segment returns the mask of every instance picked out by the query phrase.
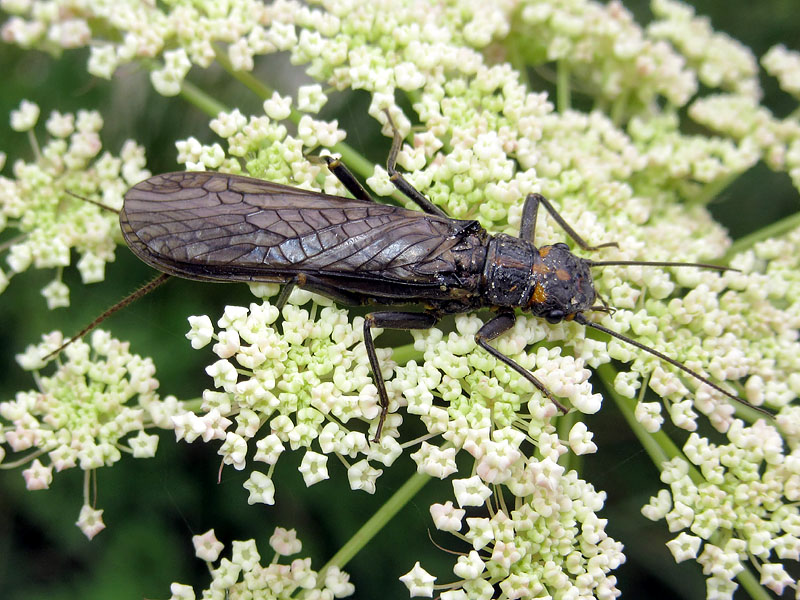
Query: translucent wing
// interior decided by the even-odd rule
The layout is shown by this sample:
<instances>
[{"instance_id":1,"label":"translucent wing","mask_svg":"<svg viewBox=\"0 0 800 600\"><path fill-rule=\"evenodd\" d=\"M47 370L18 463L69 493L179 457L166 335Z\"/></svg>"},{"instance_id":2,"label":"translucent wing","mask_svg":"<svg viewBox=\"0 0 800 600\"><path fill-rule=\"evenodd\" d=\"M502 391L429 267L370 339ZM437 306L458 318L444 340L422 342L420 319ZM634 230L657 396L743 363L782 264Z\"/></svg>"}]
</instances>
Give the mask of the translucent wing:
<instances>
[{"instance_id":1,"label":"translucent wing","mask_svg":"<svg viewBox=\"0 0 800 600\"><path fill-rule=\"evenodd\" d=\"M133 251L144 261L162 271L185 278L224 281L286 281L299 273L346 279L360 278L437 286L439 277L456 271L455 251L464 238L481 230L476 222L455 220L377 203L322 194L241 176L201 172L178 172L154 176L137 184L126 193L120 220L123 236Z\"/></svg>"}]
</instances>

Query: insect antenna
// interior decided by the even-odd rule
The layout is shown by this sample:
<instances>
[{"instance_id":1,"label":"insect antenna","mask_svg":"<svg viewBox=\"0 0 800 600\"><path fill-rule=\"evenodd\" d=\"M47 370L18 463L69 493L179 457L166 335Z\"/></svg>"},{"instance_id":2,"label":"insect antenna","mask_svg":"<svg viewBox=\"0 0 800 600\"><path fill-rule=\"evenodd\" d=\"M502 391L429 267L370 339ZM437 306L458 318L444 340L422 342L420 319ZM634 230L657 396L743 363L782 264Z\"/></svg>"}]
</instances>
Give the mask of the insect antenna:
<instances>
[{"instance_id":1,"label":"insect antenna","mask_svg":"<svg viewBox=\"0 0 800 600\"><path fill-rule=\"evenodd\" d=\"M650 266L673 267L692 267L708 269L720 271L727 271L740 272L739 270L731 267L705 263L673 262L651 261L631 261L627 260L609 261L595 261L583 259L586 263L592 267L609 266Z\"/></svg>"},{"instance_id":2,"label":"insect antenna","mask_svg":"<svg viewBox=\"0 0 800 600\"><path fill-rule=\"evenodd\" d=\"M47 361L57 355L72 343L81 338L94 329L101 323L118 311L147 294L166 281L170 276L166 274L161 274L149 282L143 285L123 299L109 308L91 322L80 331L65 342L56 349L45 356L42 360ZM118 214L119 211L100 202L80 195L68 190L65 190L67 194L82 201L95 205L104 210Z\"/></svg>"},{"instance_id":3,"label":"insect antenna","mask_svg":"<svg viewBox=\"0 0 800 600\"><path fill-rule=\"evenodd\" d=\"M747 406L771 418L775 417L772 413L765 409L754 405L747 401L729 392L680 362L654 349L626 336L601 325L590 321L582 314L579 313L575 315L574 320L583 325L605 333L615 338L625 342L658 358L674 366L721 393L740 404Z\"/></svg>"},{"instance_id":4,"label":"insect antenna","mask_svg":"<svg viewBox=\"0 0 800 600\"><path fill-rule=\"evenodd\" d=\"M47 361L57 355L76 340L80 339L95 328L101 323L118 311L124 308L133 302L144 296L168 280L172 275L162 273L149 282L144 284L126 297L109 308L96 318L80 331L65 342L55 350L46 355L42 360Z\"/></svg>"},{"instance_id":5,"label":"insect antenna","mask_svg":"<svg viewBox=\"0 0 800 600\"><path fill-rule=\"evenodd\" d=\"M64 190L67 194L85 202L95 205L104 210L115 213L115 214L119 214L119 211L109 206L97 201L80 195L68 190Z\"/></svg>"}]
</instances>

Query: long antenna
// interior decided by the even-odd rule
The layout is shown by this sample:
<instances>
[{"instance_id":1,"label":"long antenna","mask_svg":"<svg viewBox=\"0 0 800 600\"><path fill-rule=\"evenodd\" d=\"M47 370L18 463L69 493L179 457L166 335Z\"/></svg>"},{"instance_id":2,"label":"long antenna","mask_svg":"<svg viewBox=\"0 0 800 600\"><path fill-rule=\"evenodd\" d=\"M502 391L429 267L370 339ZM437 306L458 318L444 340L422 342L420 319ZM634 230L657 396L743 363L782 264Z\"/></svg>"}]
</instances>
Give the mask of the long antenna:
<instances>
[{"instance_id":1,"label":"long antenna","mask_svg":"<svg viewBox=\"0 0 800 600\"><path fill-rule=\"evenodd\" d=\"M634 346L639 349L649 353L670 364L678 368L733 400L739 403L747 406L771 418L775 417L772 413L765 409L754 405L747 401L723 389L723 388L689 368L682 363L658 351L635 340L596 323L590 321L582 314L579 313L575 315L574 320L582 325L590 327L605 333L615 338Z\"/></svg>"},{"instance_id":2,"label":"long antenna","mask_svg":"<svg viewBox=\"0 0 800 600\"><path fill-rule=\"evenodd\" d=\"M739 270L734 268L712 264L702 263L672 262L646 261L629 261L625 260L613 261L595 261L584 259L583 260L592 267L599 266L629 266L633 265L646 266L681 267L693 267L709 269L720 271L730 271L739 272Z\"/></svg>"},{"instance_id":3,"label":"long antenna","mask_svg":"<svg viewBox=\"0 0 800 600\"><path fill-rule=\"evenodd\" d=\"M64 343L55 350L46 355L42 360L47 361L59 354L62 350L94 329L102 322L115 313L135 301L144 296L168 280L171 276L164 272L149 282L143 285L123 299L109 308L79 332Z\"/></svg>"},{"instance_id":4,"label":"long antenna","mask_svg":"<svg viewBox=\"0 0 800 600\"><path fill-rule=\"evenodd\" d=\"M67 194L83 201L94 205L104 210L115 213L115 214L119 214L119 211L104 204L100 202L80 195L68 190L64 190Z\"/></svg>"}]
</instances>

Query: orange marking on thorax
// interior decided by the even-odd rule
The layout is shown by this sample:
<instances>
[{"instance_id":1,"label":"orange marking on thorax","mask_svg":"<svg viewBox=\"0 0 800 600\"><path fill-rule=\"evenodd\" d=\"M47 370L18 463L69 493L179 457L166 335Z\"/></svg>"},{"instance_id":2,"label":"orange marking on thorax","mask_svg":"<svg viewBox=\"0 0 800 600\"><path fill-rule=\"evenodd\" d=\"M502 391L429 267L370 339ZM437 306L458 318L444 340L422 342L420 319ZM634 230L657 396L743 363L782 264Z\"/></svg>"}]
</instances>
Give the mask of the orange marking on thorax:
<instances>
[{"instance_id":1,"label":"orange marking on thorax","mask_svg":"<svg viewBox=\"0 0 800 600\"><path fill-rule=\"evenodd\" d=\"M533 265L531 270L533 274L548 274L551 270L549 267L542 263L537 263Z\"/></svg>"},{"instance_id":2,"label":"orange marking on thorax","mask_svg":"<svg viewBox=\"0 0 800 600\"><path fill-rule=\"evenodd\" d=\"M534 293L533 291L532 299L534 303L544 303L547 299L547 295L544 291L543 287L537 283L534 288Z\"/></svg>"},{"instance_id":3,"label":"orange marking on thorax","mask_svg":"<svg viewBox=\"0 0 800 600\"><path fill-rule=\"evenodd\" d=\"M570 274L567 270L563 269L559 269L556 271L556 275L558 279L563 281L567 281L571 279L571 275Z\"/></svg>"}]
</instances>

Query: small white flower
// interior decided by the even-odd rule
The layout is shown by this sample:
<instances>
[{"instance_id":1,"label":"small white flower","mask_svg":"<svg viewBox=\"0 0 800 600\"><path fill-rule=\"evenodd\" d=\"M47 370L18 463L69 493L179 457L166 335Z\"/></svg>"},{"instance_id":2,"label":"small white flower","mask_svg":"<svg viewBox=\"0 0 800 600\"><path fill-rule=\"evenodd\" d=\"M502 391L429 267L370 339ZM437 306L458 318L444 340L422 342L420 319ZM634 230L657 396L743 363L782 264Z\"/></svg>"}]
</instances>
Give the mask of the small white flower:
<instances>
[{"instance_id":1,"label":"small white flower","mask_svg":"<svg viewBox=\"0 0 800 600\"><path fill-rule=\"evenodd\" d=\"M399 578L407 587L411 596L433 597L433 585L436 578L425 571L417 561L411 571Z\"/></svg>"},{"instance_id":2,"label":"small white flower","mask_svg":"<svg viewBox=\"0 0 800 600\"><path fill-rule=\"evenodd\" d=\"M702 542L701 538L689 534L684 531L680 533L677 537L670 541L666 544L673 555L677 564L689 559L693 559L697 557L698 551Z\"/></svg>"},{"instance_id":3,"label":"small white flower","mask_svg":"<svg viewBox=\"0 0 800 600\"><path fill-rule=\"evenodd\" d=\"M170 589L171 593L170 600L195 600L196 598L193 588L187 585L174 582L170 584Z\"/></svg>"},{"instance_id":4,"label":"small white flower","mask_svg":"<svg viewBox=\"0 0 800 600\"><path fill-rule=\"evenodd\" d=\"M465 509L455 508L451 501L448 501L444 504L434 504L430 506L430 512L436 528L443 531L460 531L463 519L466 513Z\"/></svg>"},{"instance_id":5,"label":"small white flower","mask_svg":"<svg viewBox=\"0 0 800 600\"><path fill-rule=\"evenodd\" d=\"M52 480L52 467L46 467L40 463L39 459L35 459L29 468L25 469L22 473L26 483L27 490L37 490L48 489Z\"/></svg>"},{"instance_id":6,"label":"small white flower","mask_svg":"<svg viewBox=\"0 0 800 600\"><path fill-rule=\"evenodd\" d=\"M253 470L250 475L243 485L244 488L249 491L248 504L252 504L261 503L271 505L275 504L274 496L275 490L273 482L269 476L259 471Z\"/></svg>"},{"instance_id":7,"label":"small white flower","mask_svg":"<svg viewBox=\"0 0 800 600\"><path fill-rule=\"evenodd\" d=\"M488 497L491 496L491 489L482 482L477 475L469 478L453 480L453 486L455 495L460 507L469 506L482 506Z\"/></svg>"},{"instance_id":8,"label":"small white flower","mask_svg":"<svg viewBox=\"0 0 800 600\"><path fill-rule=\"evenodd\" d=\"M232 546L231 561L235 564L239 565L245 572L253 570L259 563L261 559L256 546L255 540L252 539L244 541L233 541Z\"/></svg>"},{"instance_id":9,"label":"small white flower","mask_svg":"<svg viewBox=\"0 0 800 600\"><path fill-rule=\"evenodd\" d=\"M137 435L129 439L129 443L133 451L133 456L137 458L150 458L155 456L159 439L158 435L148 435L141 429Z\"/></svg>"},{"instance_id":10,"label":"small white flower","mask_svg":"<svg viewBox=\"0 0 800 600\"><path fill-rule=\"evenodd\" d=\"M279 457L285 448L279 437L273 434L270 434L256 442L257 450L253 460L264 462L271 465L276 464Z\"/></svg>"},{"instance_id":11,"label":"small white flower","mask_svg":"<svg viewBox=\"0 0 800 600\"><path fill-rule=\"evenodd\" d=\"M373 494L376 488L376 480L384 471L371 467L366 459L362 459L348 468L347 474L351 489L356 490L362 490L368 493Z\"/></svg>"},{"instance_id":12,"label":"small white flower","mask_svg":"<svg viewBox=\"0 0 800 600\"><path fill-rule=\"evenodd\" d=\"M12 111L10 121L12 129L20 132L30 130L36 125L40 112L38 105L27 100L23 100L18 109Z\"/></svg>"},{"instance_id":13,"label":"small white flower","mask_svg":"<svg viewBox=\"0 0 800 600\"><path fill-rule=\"evenodd\" d=\"M318 113L327 100L327 96L323 93L322 88L319 84L313 84L298 87L298 93L297 104L298 110L309 113Z\"/></svg>"},{"instance_id":14,"label":"small white flower","mask_svg":"<svg viewBox=\"0 0 800 600\"><path fill-rule=\"evenodd\" d=\"M277 92L273 92L272 96L263 103L263 108L266 115L271 119L278 121L283 120L289 117L291 113L292 98L289 96L282 96Z\"/></svg>"},{"instance_id":15,"label":"small white flower","mask_svg":"<svg viewBox=\"0 0 800 600\"><path fill-rule=\"evenodd\" d=\"M661 414L661 404L656 402L639 402L636 406L634 413L636 419L644 428L649 433L654 433L660 430L664 420Z\"/></svg>"},{"instance_id":16,"label":"small white flower","mask_svg":"<svg viewBox=\"0 0 800 600\"><path fill-rule=\"evenodd\" d=\"M105 528L102 518L103 510L97 510L85 503L81 509L79 518L76 524L88 539L92 539L101 531Z\"/></svg>"},{"instance_id":17,"label":"small white flower","mask_svg":"<svg viewBox=\"0 0 800 600\"><path fill-rule=\"evenodd\" d=\"M570 447L576 455L581 455L597 452L597 446L592 441L593 433L589 431L587 427L583 421L578 421L571 429L568 437Z\"/></svg>"},{"instance_id":18,"label":"small white flower","mask_svg":"<svg viewBox=\"0 0 800 600\"><path fill-rule=\"evenodd\" d=\"M87 66L88 72L93 75L105 79L111 79L119 63L118 57L115 47L111 44L105 44L103 45L92 45L90 48L90 54Z\"/></svg>"},{"instance_id":19,"label":"small white flower","mask_svg":"<svg viewBox=\"0 0 800 600\"><path fill-rule=\"evenodd\" d=\"M310 450L305 453L300 466L298 469L303 476L305 482L308 487L323 480L328 479L327 463L328 457Z\"/></svg>"},{"instance_id":20,"label":"small white flower","mask_svg":"<svg viewBox=\"0 0 800 600\"><path fill-rule=\"evenodd\" d=\"M467 518L466 521L468 525L469 529L465 536L472 544L475 550L479 550L485 547L490 541L494 539L494 533L490 519L485 518Z\"/></svg>"},{"instance_id":21,"label":"small white flower","mask_svg":"<svg viewBox=\"0 0 800 600\"><path fill-rule=\"evenodd\" d=\"M192 348L199 349L205 346L210 342L214 332L213 326L210 319L206 314L199 316L191 316L188 318L191 329L185 336L191 341Z\"/></svg>"},{"instance_id":22,"label":"small white flower","mask_svg":"<svg viewBox=\"0 0 800 600\"><path fill-rule=\"evenodd\" d=\"M270 545L277 554L284 556L290 556L299 553L302 549L302 543L297 537L295 529L288 530L280 527L276 527L269 541Z\"/></svg>"},{"instance_id":23,"label":"small white flower","mask_svg":"<svg viewBox=\"0 0 800 600\"><path fill-rule=\"evenodd\" d=\"M218 541L213 528L203 534L193 536L192 540L195 550L195 555L199 558L207 562L216 562L220 554L224 547L222 543Z\"/></svg>"},{"instance_id":24,"label":"small white flower","mask_svg":"<svg viewBox=\"0 0 800 600\"><path fill-rule=\"evenodd\" d=\"M487 567L476 550L471 550L468 555L459 557L456 564L453 568L453 573L458 577L465 579L474 579L480 576Z\"/></svg>"},{"instance_id":25,"label":"small white flower","mask_svg":"<svg viewBox=\"0 0 800 600\"><path fill-rule=\"evenodd\" d=\"M69 289L61 280L53 280L41 290L42 295L46 298L48 308L52 310L56 308L69 306L70 302L69 295Z\"/></svg>"}]
</instances>

